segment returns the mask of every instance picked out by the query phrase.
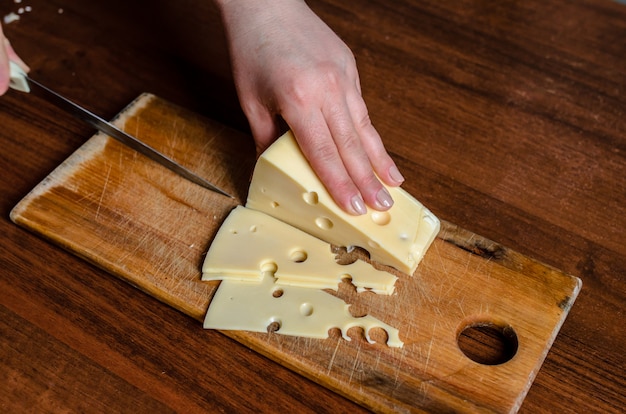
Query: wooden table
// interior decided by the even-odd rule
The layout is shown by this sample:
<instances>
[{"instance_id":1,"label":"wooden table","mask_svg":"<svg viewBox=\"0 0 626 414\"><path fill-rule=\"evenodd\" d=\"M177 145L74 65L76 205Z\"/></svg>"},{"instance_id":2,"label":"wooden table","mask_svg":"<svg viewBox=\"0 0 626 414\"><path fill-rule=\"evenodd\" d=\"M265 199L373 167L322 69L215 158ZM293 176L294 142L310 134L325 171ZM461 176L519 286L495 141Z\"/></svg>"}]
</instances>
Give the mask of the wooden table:
<instances>
[{"instance_id":1,"label":"wooden table","mask_svg":"<svg viewBox=\"0 0 626 414\"><path fill-rule=\"evenodd\" d=\"M329 0L309 3L355 52L371 117L408 181L405 186L438 216L583 279L583 289L523 405L521 412L620 412L626 405L625 318L626 220L626 6L612 1L443 2L431 1L352 2ZM11 92L0 99L1 212L2 252L0 259L0 411L7 412L199 412L227 411L358 412L362 408L249 350L217 332L202 330L199 323L10 222L9 211L25 194L93 134L89 128L33 97ZM33 9L3 28L37 79L107 118L112 116L145 90L240 130L248 128L232 87L222 29L214 8L207 2L179 1L93 2L32 0L27 4L0 4L1 17L29 4Z\"/></svg>"}]
</instances>

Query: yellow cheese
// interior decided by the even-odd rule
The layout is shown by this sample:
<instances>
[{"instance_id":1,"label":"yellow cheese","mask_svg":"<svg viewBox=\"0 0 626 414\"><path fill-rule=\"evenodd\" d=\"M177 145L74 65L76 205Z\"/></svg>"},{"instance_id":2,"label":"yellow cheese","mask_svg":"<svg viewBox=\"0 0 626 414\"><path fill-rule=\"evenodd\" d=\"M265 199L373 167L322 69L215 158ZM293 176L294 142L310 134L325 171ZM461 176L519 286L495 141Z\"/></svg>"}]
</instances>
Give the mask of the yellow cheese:
<instances>
[{"instance_id":1,"label":"yellow cheese","mask_svg":"<svg viewBox=\"0 0 626 414\"><path fill-rule=\"evenodd\" d=\"M398 330L368 315L357 318L351 316L348 304L324 291L293 286L277 286L270 272L265 272L260 281L253 283L226 279L222 281L212 300L204 321L204 329L241 330L260 332L267 332L271 324L275 333L313 338L327 338L329 329L340 328L343 338L350 340L346 332L353 327L361 327L364 331L366 339L371 343L370 332L374 327L386 330L388 336L387 345L393 347L402 347L403 343L400 339Z\"/></svg>"},{"instance_id":2,"label":"yellow cheese","mask_svg":"<svg viewBox=\"0 0 626 414\"><path fill-rule=\"evenodd\" d=\"M393 293L396 277L390 273L377 270L368 263L358 260L350 264L344 265L338 264L329 244L261 212L238 206L229 215L218 231L211 245L203 264L202 280L220 280L259 281L265 271L270 271L277 280L277 284L323 289L328 288L336 290L340 282L348 277L359 291L371 290L377 293L389 294Z\"/></svg>"},{"instance_id":3,"label":"yellow cheese","mask_svg":"<svg viewBox=\"0 0 626 414\"><path fill-rule=\"evenodd\" d=\"M258 160L254 171L246 206L270 215L320 239L339 246L359 246L369 251L371 259L409 274L413 274L426 251L439 231L440 225L439 221L432 213L405 191L396 187L387 188L394 200L393 208L385 212L370 210L365 215L353 216L338 208L302 153L292 133L287 132L268 148Z\"/></svg>"}]
</instances>

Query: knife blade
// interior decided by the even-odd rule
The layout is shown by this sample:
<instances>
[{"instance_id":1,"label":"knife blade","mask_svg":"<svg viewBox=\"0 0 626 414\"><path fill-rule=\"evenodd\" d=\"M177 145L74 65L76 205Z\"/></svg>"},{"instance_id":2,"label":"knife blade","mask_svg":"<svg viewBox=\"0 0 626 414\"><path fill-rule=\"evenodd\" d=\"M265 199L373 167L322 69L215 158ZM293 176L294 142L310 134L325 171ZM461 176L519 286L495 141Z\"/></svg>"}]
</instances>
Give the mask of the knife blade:
<instances>
[{"instance_id":1,"label":"knife blade","mask_svg":"<svg viewBox=\"0 0 626 414\"><path fill-rule=\"evenodd\" d=\"M16 63L10 61L10 88L27 93L32 93L42 98L90 125L100 131L156 162L188 180L203 187L228 197L235 198L230 194L189 170L165 155L95 114L64 97L29 77Z\"/></svg>"}]
</instances>

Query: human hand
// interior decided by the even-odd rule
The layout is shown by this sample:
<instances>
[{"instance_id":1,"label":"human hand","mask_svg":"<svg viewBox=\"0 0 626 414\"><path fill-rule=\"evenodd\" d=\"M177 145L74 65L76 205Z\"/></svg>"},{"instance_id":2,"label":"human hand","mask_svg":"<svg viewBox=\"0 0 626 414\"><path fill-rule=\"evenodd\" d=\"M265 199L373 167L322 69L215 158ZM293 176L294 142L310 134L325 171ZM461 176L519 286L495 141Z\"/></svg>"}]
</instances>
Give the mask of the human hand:
<instances>
[{"instance_id":1,"label":"human hand","mask_svg":"<svg viewBox=\"0 0 626 414\"><path fill-rule=\"evenodd\" d=\"M28 67L19 57L15 52L6 38L3 33L2 27L0 24L0 96L4 94L9 88L10 74L9 61L14 61L27 72L30 71Z\"/></svg>"},{"instance_id":2,"label":"human hand","mask_svg":"<svg viewBox=\"0 0 626 414\"><path fill-rule=\"evenodd\" d=\"M331 29L314 14L302 0L219 0L226 29L236 86L242 107L248 119L259 154L280 135L280 116L289 125L307 159L337 204L347 212L357 215L366 213L366 204L377 210L388 210L394 201L376 176L389 186L398 186L405 180L386 151L379 135L371 123L361 92L356 64L353 54Z\"/></svg>"}]
</instances>

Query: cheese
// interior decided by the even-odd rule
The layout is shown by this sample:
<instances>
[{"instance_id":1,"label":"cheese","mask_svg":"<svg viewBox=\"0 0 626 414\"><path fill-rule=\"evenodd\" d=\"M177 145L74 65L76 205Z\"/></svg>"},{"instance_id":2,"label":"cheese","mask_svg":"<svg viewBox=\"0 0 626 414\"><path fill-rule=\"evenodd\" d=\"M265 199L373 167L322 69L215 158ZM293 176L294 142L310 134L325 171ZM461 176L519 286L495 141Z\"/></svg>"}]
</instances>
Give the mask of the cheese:
<instances>
[{"instance_id":1,"label":"cheese","mask_svg":"<svg viewBox=\"0 0 626 414\"><path fill-rule=\"evenodd\" d=\"M263 272L270 271L275 276L277 285L289 285L320 289L337 289L339 283L344 279L349 278L359 291L371 290L377 293L390 294L394 291L394 285L397 278L388 272L377 270L368 263L359 260L347 265L338 264L329 244L261 212L238 206L229 215L218 231L208 251L202 267L202 280L222 280L226 279L252 282L261 280Z\"/></svg>"},{"instance_id":2,"label":"cheese","mask_svg":"<svg viewBox=\"0 0 626 414\"><path fill-rule=\"evenodd\" d=\"M337 298L323 291L293 286L277 286L270 272L264 272L261 280L254 283L226 279L222 281L212 300L206 315L203 326L207 329L232 330L243 330L257 332L274 331L279 334L315 338L328 338L328 331L333 328L340 328L343 338L351 340L347 333L351 327L362 327L368 342L373 343L370 337L371 328L383 328L388 335L387 345L391 347L402 347L404 343L400 340L398 330L368 315L363 317L355 318L349 312L349 305Z\"/></svg>"},{"instance_id":3,"label":"cheese","mask_svg":"<svg viewBox=\"0 0 626 414\"><path fill-rule=\"evenodd\" d=\"M356 318L349 313L350 305L320 289L337 289L340 282L348 277L359 293L368 290L385 294L393 294L396 277L359 260L347 265L338 264L329 244L349 247L360 246L368 251L372 260L394 267L412 275L440 229L439 220L403 189L387 187L394 200L393 208L385 212L370 210L363 216L351 216L337 206L301 152L293 135L289 131L263 153L255 167L246 206L239 206L230 213L213 240L202 267L202 280L221 280L219 288L213 297L205 318L204 327L208 329L243 330L258 332L274 331L280 334L327 339L329 329L339 328L346 340L348 330L356 326L362 328L369 343L371 329L380 328L386 330L388 346L399 347L403 345L397 329L371 316Z\"/></svg>"},{"instance_id":4,"label":"cheese","mask_svg":"<svg viewBox=\"0 0 626 414\"><path fill-rule=\"evenodd\" d=\"M250 187L246 207L261 211L331 244L342 246L360 246L368 251L372 260L388 265L408 274L413 274L426 251L439 231L440 225L439 221L432 213L405 191L396 187L387 188L394 200L394 204L390 210L383 212L369 209L367 214L359 216L350 215L339 208L321 182L302 153L292 133L287 132L269 147L261 156L257 162Z\"/></svg>"}]
</instances>

